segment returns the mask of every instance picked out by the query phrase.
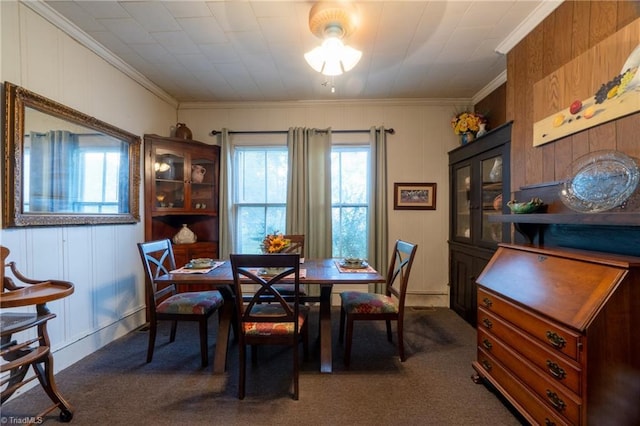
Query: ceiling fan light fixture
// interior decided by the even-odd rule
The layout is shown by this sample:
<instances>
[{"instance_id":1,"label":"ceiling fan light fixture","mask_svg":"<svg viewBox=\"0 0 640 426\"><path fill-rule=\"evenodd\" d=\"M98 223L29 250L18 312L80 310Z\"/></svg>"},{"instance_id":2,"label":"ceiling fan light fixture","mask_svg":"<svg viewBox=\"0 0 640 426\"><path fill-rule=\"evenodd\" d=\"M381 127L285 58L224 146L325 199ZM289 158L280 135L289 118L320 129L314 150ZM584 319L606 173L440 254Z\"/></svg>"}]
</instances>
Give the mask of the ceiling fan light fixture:
<instances>
[{"instance_id":1,"label":"ceiling fan light fixture","mask_svg":"<svg viewBox=\"0 0 640 426\"><path fill-rule=\"evenodd\" d=\"M348 46L345 46L339 38L333 37L326 38L321 46L315 48L304 55L307 62L314 70L328 76L336 76L353 69L362 56L362 52Z\"/></svg>"},{"instance_id":2,"label":"ceiling fan light fixture","mask_svg":"<svg viewBox=\"0 0 640 426\"><path fill-rule=\"evenodd\" d=\"M316 71L328 76L336 76L353 69L361 59L362 53L356 49L345 45L342 40L353 32L357 26L357 20L354 6L348 3L342 4L324 2L315 4L310 10L309 19L309 28L313 34L323 39L322 45L308 52L304 56L308 64Z\"/></svg>"}]
</instances>

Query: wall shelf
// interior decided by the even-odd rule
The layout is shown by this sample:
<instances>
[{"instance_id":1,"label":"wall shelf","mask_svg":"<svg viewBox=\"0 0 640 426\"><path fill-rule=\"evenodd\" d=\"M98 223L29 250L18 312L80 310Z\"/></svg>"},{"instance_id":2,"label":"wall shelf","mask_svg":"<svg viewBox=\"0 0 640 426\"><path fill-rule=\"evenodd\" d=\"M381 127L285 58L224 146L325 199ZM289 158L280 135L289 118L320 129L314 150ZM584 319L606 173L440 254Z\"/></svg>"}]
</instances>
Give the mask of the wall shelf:
<instances>
[{"instance_id":1,"label":"wall shelf","mask_svg":"<svg viewBox=\"0 0 640 426\"><path fill-rule=\"evenodd\" d=\"M588 225L615 226L640 226L640 213L636 212L604 212L602 213L549 213L527 214L503 214L493 215L489 217L489 222L510 223L547 224L565 224Z\"/></svg>"}]
</instances>

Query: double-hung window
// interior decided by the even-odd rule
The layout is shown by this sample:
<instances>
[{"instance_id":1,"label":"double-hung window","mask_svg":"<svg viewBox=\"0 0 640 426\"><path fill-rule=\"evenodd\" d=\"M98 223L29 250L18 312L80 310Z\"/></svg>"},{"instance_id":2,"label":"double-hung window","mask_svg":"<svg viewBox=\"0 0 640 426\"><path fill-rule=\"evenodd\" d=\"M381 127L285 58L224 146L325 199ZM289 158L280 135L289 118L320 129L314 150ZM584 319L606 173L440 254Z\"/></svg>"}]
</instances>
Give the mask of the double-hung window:
<instances>
[{"instance_id":1,"label":"double-hung window","mask_svg":"<svg viewBox=\"0 0 640 426\"><path fill-rule=\"evenodd\" d=\"M277 232L284 233L286 222L286 200L287 188L288 156L286 146L236 146L234 158L234 206L236 221L236 248L238 253L260 253L260 244L266 234Z\"/></svg>"},{"instance_id":2,"label":"double-hung window","mask_svg":"<svg viewBox=\"0 0 640 426\"><path fill-rule=\"evenodd\" d=\"M288 158L287 148L283 145L265 146L236 146L234 150L234 201L236 253L259 253L261 243L265 235L276 232L285 233L286 213ZM366 258L368 253L369 181L369 159L370 151L368 145L351 143L333 146L331 154L332 236L332 257L357 257ZM321 178L310 176L312 180Z\"/></svg>"},{"instance_id":3,"label":"double-hung window","mask_svg":"<svg viewBox=\"0 0 640 426\"><path fill-rule=\"evenodd\" d=\"M332 257L352 257L367 258L368 246L368 229L369 169L369 147L361 145L333 146L331 157L332 181Z\"/></svg>"}]
</instances>

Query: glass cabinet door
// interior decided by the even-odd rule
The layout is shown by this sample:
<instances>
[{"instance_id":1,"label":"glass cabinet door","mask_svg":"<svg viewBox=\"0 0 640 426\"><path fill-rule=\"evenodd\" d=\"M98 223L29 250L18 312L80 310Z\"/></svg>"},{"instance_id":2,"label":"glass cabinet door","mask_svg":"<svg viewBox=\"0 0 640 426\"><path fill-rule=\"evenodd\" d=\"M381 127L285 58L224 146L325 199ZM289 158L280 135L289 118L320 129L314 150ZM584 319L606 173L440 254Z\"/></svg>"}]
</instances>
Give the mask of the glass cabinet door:
<instances>
[{"instance_id":1,"label":"glass cabinet door","mask_svg":"<svg viewBox=\"0 0 640 426\"><path fill-rule=\"evenodd\" d=\"M211 172L215 169L215 165L211 158L197 157L191 158L190 172L190 209L195 210L215 210L214 199L214 173Z\"/></svg>"},{"instance_id":2,"label":"glass cabinet door","mask_svg":"<svg viewBox=\"0 0 640 426\"><path fill-rule=\"evenodd\" d=\"M494 244L502 241L502 223L489 222L489 216L502 213L503 199L503 184L502 161L502 155L497 155L481 160L481 171L482 175L481 190L481 231L480 238L481 242Z\"/></svg>"},{"instance_id":3,"label":"glass cabinet door","mask_svg":"<svg viewBox=\"0 0 640 426\"><path fill-rule=\"evenodd\" d=\"M173 209L184 208L185 186L184 172L185 166L185 157L177 152L158 148L155 152L154 165L155 175L153 193L155 200L154 206L156 210Z\"/></svg>"},{"instance_id":4,"label":"glass cabinet door","mask_svg":"<svg viewBox=\"0 0 640 426\"><path fill-rule=\"evenodd\" d=\"M455 179L454 220L455 238L471 238L471 232L471 165L465 165L455 170Z\"/></svg>"}]
</instances>

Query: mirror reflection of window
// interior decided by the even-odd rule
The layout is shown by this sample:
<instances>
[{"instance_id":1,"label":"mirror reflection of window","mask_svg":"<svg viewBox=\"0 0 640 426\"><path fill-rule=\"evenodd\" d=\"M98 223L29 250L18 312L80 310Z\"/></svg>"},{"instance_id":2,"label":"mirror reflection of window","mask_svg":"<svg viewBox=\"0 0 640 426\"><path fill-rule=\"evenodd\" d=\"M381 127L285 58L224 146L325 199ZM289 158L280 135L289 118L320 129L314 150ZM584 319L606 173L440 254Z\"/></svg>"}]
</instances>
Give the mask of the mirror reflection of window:
<instances>
[{"instance_id":1,"label":"mirror reflection of window","mask_svg":"<svg viewBox=\"0 0 640 426\"><path fill-rule=\"evenodd\" d=\"M35 213L44 212L58 213L115 214L128 212L128 192L121 182L128 182L128 145L115 138L44 114L36 110L27 108L31 126L38 129L25 135L24 168L24 190L23 211ZM43 130L48 126L59 126L70 130Z\"/></svg>"}]
</instances>

